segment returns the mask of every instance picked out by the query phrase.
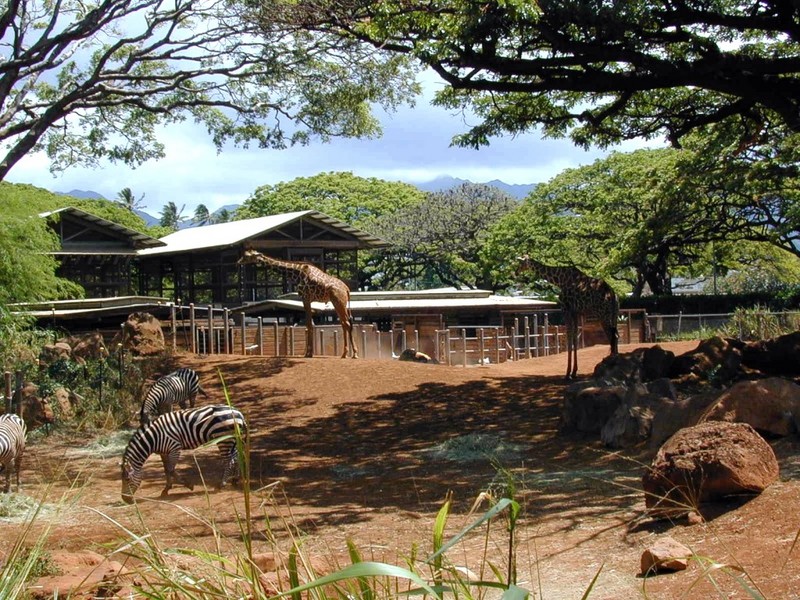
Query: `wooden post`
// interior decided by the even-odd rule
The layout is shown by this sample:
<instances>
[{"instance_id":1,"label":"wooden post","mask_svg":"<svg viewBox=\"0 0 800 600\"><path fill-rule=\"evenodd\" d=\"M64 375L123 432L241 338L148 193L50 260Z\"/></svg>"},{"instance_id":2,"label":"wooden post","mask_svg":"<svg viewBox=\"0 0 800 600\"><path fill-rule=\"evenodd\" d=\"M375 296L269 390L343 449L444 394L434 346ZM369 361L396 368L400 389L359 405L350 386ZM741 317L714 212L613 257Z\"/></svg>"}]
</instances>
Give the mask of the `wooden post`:
<instances>
[{"instance_id":1,"label":"wooden post","mask_svg":"<svg viewBox=\"0 0 800 600\"><path fill-rule=\"evenodd\" d=\"M289 349L288 356L294 356L295 350L295 337L294 333L295 329L294 323L289 329Z\"/></svg>"},{"instance_id":2,"label":"wooden post","mask_svg":"<svg viewBox=\"0 0 800 600\"><path fill-rule=\"evenodd\" d=\"M525 338L524 341L525 354L527 359L531 358L530 333L529 319L528 316L525 316L523 321L524 333Z\"/></svg>"},{"instance_id":3,"label":"wooden post","mask_svg":"<svg viewBox=\"0 0 800 600\"><path fill-rule=\"evenodd\" d=\"M419 330L415 328L414 332L415 340L415 347L414 345L415 350L419 350L420 349L419 340Z\"/></svg>"},{"instance_id":4,"label":"wooden post","mask_svg":"<svg viewBox=\"0 0 800 600\"><path fill-rule=\"evenodd\" d=\"M632 319L633 313L629 311L627 321L627 343L633 343L632 334Z\"/></svg>"},{"instance_id":5,"label":"wooden post","mask_svg":"<svg viewBox=\"0 0 800 600\"><path fill-rule=\"evenodd\" d=\"M478 331L479 355L479 365L485 365L484 358L485 347L484 336L484 330L482 326Z\"/></svg>"},{"instance_id":6,"label":"wooden post","mask_svg":"<svg viewBox=\"0 0 800 600\"><path fill-rule=\"evenodd\" d=\"M333 334L333 338L334 356L337 357L339 356L339 331L334 329Z\"/></svg>"},{"instance_id":7,"label":"wooden post","mask_svg":"<svg viewBox=\"0 0 800 600\"><path fill-rule=\"evenodd\" d=\"M193 303L190 303L189 308L190 322L191 344L191 351L193 354L197 354L197 343L196 322L195 307Z\"/></svg>"},{"instance_id":8,"label":"wooden post","mask_svg":"<svg viewBox=\"0 0 800 600\"><path fill-rule=\"evenodd\" d=\"M362 356L363 358L367 358L368 349L367 348L367 334L366 330L363 326L361 329L362 345Z\"/></svg>"},{"instance_id":9,"label":"wooden post","mask_svg":"<svg viewBox=\"0 0 800 600\"><path fill-rule=\"evenodd\" d=\"M544 314L543 334L543 338L544 352L545 356L549 355L550 346L548 337L549 333L549 317L548 313Z\"/></svg>"},{"instance_id":10,"label":"wooden post","mask_svg":"<svg viewBox=\"0 0 800 600\"><path fill-rule=\"evenodd\" d=\"M224 348L224 354L230 354L232 349L230 347L230 333L229 312L229 308L223 308L223 323L222 332L224 336L224 341L220 348L221 354Z\"/></svg>"},{"instance_id":11,"label":"wooden post","mask_svg":"<svg viewBox=\"0 0 800 600\"><path fill-rule=\"evenodd\" d=\"M498 364L500 363L500 344L499 327L494 327L493 332L494 343L495 351L495 363Z\"/></svg>"},{"instance_id":12,"label":"wooden post","mask_svg":"<svg viewBox=\"0 0 800 600\"><path fill-rule=\"evenodd\" d=\"M407 349L407 334L405 329L403 329L401 333L401 353ZM415 350L417 349L416 347Z\"/></svg>"},{"instance_id":13,"label":"wooden post","mask_svg":"<svg viewBox=\"0 0 800 600\"><path fill-rule=\"evenodd\" d=\"M213 326L213 309L212 305L208 305L207 311L208 331L207 353L210 355L215 353L214 329Z\"/></svg>"},{"instance_id":14,"label":"wooden post","mask_svg":"<svg viewBox=\"0 0 800 600\"><path fill-rule=\"evenodd\" d=\"M241 315L242 322L241 320L241 333L242 341L241 345L242 349L242 353L245 357L247 354L247 335L246 320L243 312Z\"/></svg>"},{"instance_id":15,"label":"wooden post","mask_svg":"<svg viewBox=\"0 0 800 600\"><path fill-rule=\"evenodd\" d=\"M534 320L534 355L538 358L540 355L540 349L541 345L539 325L538 318L538 314L534 314L533 318Z\"/></svg>"},{"instance_id":16,"label":"wooden post","mask_svg":"<svg viewBox=\"0 0 800 600\"><path fill-rule=\"evenodd\" d=\"M315 341L315 347L316 351L315 354L321 356L325 354L325 337L324 335L325 331L321 326L319 329L319 335L318 346Z\"/></svg>"},{"instance_id":17,"label":"wooden post","mask_svg":"<svg viewBox=\"0 0 800 600\"><path fill-rule=\"evenodd\" d=\"M258 319L258 335L259 355L262 356L264 355L263 332L263 317L259 316Z\"/></svg>"},{"instance_id":18,"label":"wooden post","mask_svg":"<svg viewBox=\"0 0 800 600\"><path fill-rule=\"evenodd\" d=\"M516 361L518 357L517 356L517 341L519 333L519 318L514 318L512 334L512 342L511 344L512 348L513 360Z\"/></svg>"},{"instance_id":19,"label":"wooden post","mask_svg":"<svg viewBox=\"0 0 800 600\"><path fill-rule=\"evenodd\" d=\"M280 329L277 320L273 322L274 340L274 356L277 357L280 355L280 338L279 340Z\"/></svg>"},{"instance_id":20,"label":"wooden post","mask_svg":"<svg viewBox=\"0 0 800 600\"><path fill-rule=\"evenodd\" d=\"M4 413L12 413L12 400L13 396L12 389L12 373L9 371L4 371L4 394L5 402Z\"/></svg>"},{"instance_id":21,"label":"wooden post","mask_svg":"<svg viewBox=\"0 0 800 600\"><path fill-rule=\"evenodd\" d=\"M380 331L381 330L377 330L377 358L380 360L382 357L381 333Z\"/></svg>"}]
</instances>

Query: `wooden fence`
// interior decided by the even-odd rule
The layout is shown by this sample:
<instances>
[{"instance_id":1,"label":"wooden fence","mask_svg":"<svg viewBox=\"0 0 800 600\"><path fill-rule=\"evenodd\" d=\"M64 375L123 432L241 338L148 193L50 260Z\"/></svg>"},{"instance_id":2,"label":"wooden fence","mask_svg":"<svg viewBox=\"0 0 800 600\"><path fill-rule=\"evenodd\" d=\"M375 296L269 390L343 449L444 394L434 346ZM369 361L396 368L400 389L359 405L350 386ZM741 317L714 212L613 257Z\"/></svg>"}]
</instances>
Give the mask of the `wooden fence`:
<instances>
[{"instance_id":1,"label":"wooden fence","mask_svg":"<svg viewBox=\"0 0 800 600\"><path fill-rule=\"evenodd\" d=\"M200 354L234 354L268 356L304 356L306 348L306 325L281 325L274 321L264 321L262 317L255 319L242 319L235 325L228 309L196 308L190 305L188 319L178 319L173 307L170 331L172 348ZM508 326L487 326L453 327L435 331L433 345L436 361L450 365L476 365L543 356L564 352L566 345L565 326L551 324L550 313L541 313L515 320ZM420 331L380 331L376 325L355 324L353 334L361 358L394 359L406 348L420 349ZM340 356L344 350L341 325L336 324L314 326L315 356ZM644 311L623 311L619 327L621 343L642 341ZM599 325L588 323L579 329L579 346L601 342L605 339ZM197 318L197 311L205 314L204 318Z\"/></svg>"}]
</instances>

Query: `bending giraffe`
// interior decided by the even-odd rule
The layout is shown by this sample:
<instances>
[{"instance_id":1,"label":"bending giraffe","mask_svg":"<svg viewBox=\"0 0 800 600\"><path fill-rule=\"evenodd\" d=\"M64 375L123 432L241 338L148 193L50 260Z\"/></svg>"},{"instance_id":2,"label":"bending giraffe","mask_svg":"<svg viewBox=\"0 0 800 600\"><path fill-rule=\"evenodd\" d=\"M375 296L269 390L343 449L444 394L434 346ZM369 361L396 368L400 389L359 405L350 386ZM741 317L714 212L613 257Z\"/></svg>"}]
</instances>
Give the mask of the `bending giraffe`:
<instances>
[{"instance_id":1,"label":"bending giraffe","mask_svg":"<svg viewBox=\"0 0 800 600\"><path fill-rule=\"evenodd\" d=\"M350 352L353 358L358 358L358 351L353 339L352 324L352 317L349 305L350 301L350 290L344 282L309 263L278 260L251 249L246 249L238 264L258 263L264 264L283 272L294 285L303 302L306 318L307 338L305 358L313 357L314 349L313 317L311 306L311 302L331 302L341 323L344 336L344 351L341 357L346 358Z\"/></svg>"},{"instance_id":2,"label":"bending giraffe","mask_svg":"<svg viewBox=\"0 0 800 600\"><path fill-rule=\"evenodd\" d=\"M587 276L575 267L549 266L523 255L520 260L517 272L530 271L559 288L559 302L563 312L567 337L567 352L568 356L566 378L571 379L577 375L577 357L578 321L581 316L591 316L599 319L610 344L612 356L618 353L618 337L617 322L619 307L618 298L615 292L605 281Z\"/></svg>"}]
</instances>

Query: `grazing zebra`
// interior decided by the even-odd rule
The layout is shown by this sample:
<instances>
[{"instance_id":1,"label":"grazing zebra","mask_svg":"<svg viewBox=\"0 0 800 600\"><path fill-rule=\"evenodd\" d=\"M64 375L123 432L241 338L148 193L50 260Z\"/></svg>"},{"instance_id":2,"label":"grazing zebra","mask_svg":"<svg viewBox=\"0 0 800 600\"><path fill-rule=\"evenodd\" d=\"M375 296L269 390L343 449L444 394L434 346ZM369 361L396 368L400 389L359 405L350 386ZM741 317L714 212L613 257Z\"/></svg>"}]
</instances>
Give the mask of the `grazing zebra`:
<instances>
[{"instance_id":1,"label":"grazing zebra","mask_svg":"<svg viewBox=\"0 0 800 600\"><path fill-rule=\"evenodd\" d=\"M194 407L198 393L206 394L200 385L198 374L191 368L181 368L160 378L152 385L144 399L140 412L140 425L145 426L158 416L172 411L175 404L179 404L180 408Z\"/></svg>"},{"instance_id":2,"label":"grazing zebra","mask_svg":"<svg viewBox=\"0 0 800 600\"><path fill-rule=\"evenodd\" d=\"M217 443L224 458L224 470L219 488L223 487L237 466L237 453L235 435L237 428L243 437L247 427L242 413L225 405L208 405L201 407L167 413L153 420L148 427L139 428L133 435L125 451L122 463L122 499L127 503L133 503L133 496L141 483L143 465L151 454L156 453L161 456L166 478L166 485L161 495L166 497L174 482L193 489L192 484L181 481L175 471L182 450L196 448L210 441L226 436L232 436Z\"/></svg>"},{"instance_id":3,"label":"grazing zebra","mask_svg":"<svg viewBox=\"0 0 800 600\"><path fill-rule=\"evenodd\" d=\"M24 421L15 414L0 414L0 472L5 471L5 480L4 493L10 492L12 468L16 475L16 485L18 491L20 484L20 470L25 447L26 427Z\"/></svg>"}]
</instances>

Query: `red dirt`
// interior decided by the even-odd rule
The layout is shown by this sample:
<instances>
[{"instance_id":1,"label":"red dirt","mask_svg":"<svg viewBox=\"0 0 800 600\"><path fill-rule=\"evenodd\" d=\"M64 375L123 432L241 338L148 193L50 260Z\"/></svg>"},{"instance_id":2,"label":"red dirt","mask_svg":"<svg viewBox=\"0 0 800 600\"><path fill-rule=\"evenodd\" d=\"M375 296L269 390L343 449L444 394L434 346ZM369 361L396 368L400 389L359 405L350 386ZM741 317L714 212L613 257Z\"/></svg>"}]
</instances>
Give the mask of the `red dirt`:
<instances>
[{"instance_id":1,"label":"red dirt","mask_svg":"<svg viewBox=\"0 0 800 600\"><path fill-rule=\"evenodd\" d=\"M253 495L252 502L255 551L269 552L265 514L279 547L289 547L288 522L305 535L304 551L315 556L330 556L347 565L346 539L353 539L364 557L403 565L416 543L422 556L430 552L433 522L446 494L452 491L453 511L447 530L452 536L476 517L467 514L479 493L498 486L497 469L487 460L460 463L437 457L429 451L445 441L472 433L493 436L515 452L505 456L502 467L514 474L523 511L517 530L519 584L543 599L579 599L602 565L591 599L647 598L752 598L726 570L712 571L719 591L700 576L706 563L694 560L687 571L643 579L638 575L641 552L660 535L671 535L699 556L741 569L765 598L800 598L800 547L792 549L800 524L800 443L795 437L771 441L781 464L781 480L756 497L701 508L707 522L699 524L654 522L645 518L640 478L653 450L610 452L597 439L563 435L557 430L564 387L565 355L470 368L387 361L334 359L279 359L179 355L178 364L197 369L209 397L199 403L224 402L221 375L233 404L245 412L251 427L251 472L254 488L279 483ZM120 500L119 455L105 458L77 453L81 446L56 434L29 446L23 472L23 493L55 501L71 482L82 487L74 508L53 525L50 548L106 550L126 536L99 512L138 533L148 529L163 547L214 547L211 529L189 512L214 520L223 553L233 554L242 548L238 518L245 514L241 490L209 491L174 488L167 503L157 502L164 480L158 457L150 457L137 498L140 514ZM477 571L485 554L506 573L504 524L494 523L488 550L484 550L484 529L473 531L448 557ZM580 374L588 375L609 349L598 345L579 352ZM194 455L210 480L217 475L214 450L200 450ZM7 550L19 525L0 521L0 552ZM179 468L202 485L190 453L184 454ZM661 344L678 354L695 348L696 342Z\"/></svg>"}]
</instances>

